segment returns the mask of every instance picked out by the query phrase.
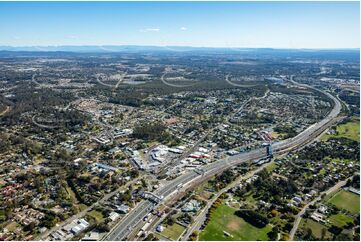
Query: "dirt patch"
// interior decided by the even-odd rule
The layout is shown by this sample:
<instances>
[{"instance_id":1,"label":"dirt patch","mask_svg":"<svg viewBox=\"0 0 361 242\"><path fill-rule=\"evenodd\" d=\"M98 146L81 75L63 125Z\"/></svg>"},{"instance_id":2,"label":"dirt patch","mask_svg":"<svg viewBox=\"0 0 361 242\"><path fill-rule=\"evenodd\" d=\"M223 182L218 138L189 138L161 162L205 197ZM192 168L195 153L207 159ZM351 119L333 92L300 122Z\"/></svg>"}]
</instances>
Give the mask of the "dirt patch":
<instances>
[{"instance_id":1,"label":"dirt patch","mask_svg":"<svg viewBox=\"0 0 361 242\"><path fill-rule=\"evenodd\" d=\"M209 200L211 196L213 193L206 191L202 191L199 195L201 198L205 200Z\"/></svg>"},{"instance_id":2,"label":"dirt patch","mask_svg":"<svg viewBox=\"0 0 361 242\"><path fill-rule=\"evenodd\" d=\"M227 225L227 229L231 230L232 231L236 231L240 229L240 223L236 220L231 220Z\"/></svg>"},{"instance_id":3,"label":"dirt patch","mask_svg":"<svg viewBox=\"0 0 361 242\"><path fill-rule=\"evenodd\" d=\"M2 111L0 111L0 116L2 116L6 114L6 113L10 111L11 107L10 109L10 106L6 106L6 108Z\"/></svg>"}]
</instances>

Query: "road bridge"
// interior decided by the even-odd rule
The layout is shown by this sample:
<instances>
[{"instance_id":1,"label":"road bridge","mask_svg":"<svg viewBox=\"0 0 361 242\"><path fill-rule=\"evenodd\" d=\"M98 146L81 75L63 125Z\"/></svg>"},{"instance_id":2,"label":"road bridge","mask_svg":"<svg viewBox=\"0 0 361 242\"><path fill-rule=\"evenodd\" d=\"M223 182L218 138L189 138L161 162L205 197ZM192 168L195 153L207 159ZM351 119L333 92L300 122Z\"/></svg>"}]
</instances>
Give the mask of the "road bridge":
<instances>
[{"instance_id":1,"label":"road bridge","mask_svg":"<svg viewBox=\"0 0 361 242\"><path fill-rule=\"evenodd\" d=\"M163 199L162 197L157 195L150 192L144 192L143 195L143 197L157 204L161 203Z\"/></svg>"}]
</instances>

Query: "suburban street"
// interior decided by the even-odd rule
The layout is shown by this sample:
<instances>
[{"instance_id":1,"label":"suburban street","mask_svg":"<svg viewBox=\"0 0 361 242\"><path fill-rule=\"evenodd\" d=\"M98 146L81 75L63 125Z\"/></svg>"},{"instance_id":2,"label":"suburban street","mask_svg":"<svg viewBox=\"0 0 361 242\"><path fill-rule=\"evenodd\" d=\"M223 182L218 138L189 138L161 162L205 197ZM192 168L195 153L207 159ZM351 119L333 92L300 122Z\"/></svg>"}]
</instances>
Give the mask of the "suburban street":
<instances>
[{"instance_id":1,"label":"suburban street","mask_svg":"<svg viewBox=\"0 0 361 242\"><path fill-rule=\"evenodd\" d=\"M290 232L290 240L294 240L294 237L297 230L301 221L302 217L309 207L310 206L321 200L322 195L327 195L337 191L338 190L345 185L346 185L347 181L352 177L350 177L346 179L337 183L337 184L330 188L326 191L322 192L319 196L304 206L302 210L296 215L296 218L292 229Z\"/></svg>"}]
</instances>

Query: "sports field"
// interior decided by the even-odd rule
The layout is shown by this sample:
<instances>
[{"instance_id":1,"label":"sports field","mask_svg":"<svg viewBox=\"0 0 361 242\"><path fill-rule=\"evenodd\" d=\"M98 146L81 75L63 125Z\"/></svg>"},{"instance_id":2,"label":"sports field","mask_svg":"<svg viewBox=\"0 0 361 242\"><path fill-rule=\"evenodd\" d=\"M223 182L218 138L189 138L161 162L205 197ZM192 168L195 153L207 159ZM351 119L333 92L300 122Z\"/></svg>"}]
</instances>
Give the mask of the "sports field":
<instances>
[{"instance_id":1,"label":"sports field","mask_svg":"<svg viewBox=\"0 0 361 242\"><path fill-rule=\"evenodd\" d=\"M338 192L328 200L329 203L334 204L337 208L342 209L344 209L354 214L359 214L360 212L360 196L356 194L343 190L341 190Z\"/></svg>"},{"instance_id":2,"label":"sports field","mask_svg":"<svg viewBox=\"0 0 361 242\"><path fill-rule=\"evenodd\" d=\"M247 241L252 240L268 240L267 233L271 231L272 227L269 225L261 229L253 226L234 214L234 212L237 210L224 204L223 204L219 207L218 207L212 215L210 221L203 231L200 233L199 240L209 241L230 240L243 240ZM229 235L225 234L228 233Z\"/></svg>"}]
</instances>

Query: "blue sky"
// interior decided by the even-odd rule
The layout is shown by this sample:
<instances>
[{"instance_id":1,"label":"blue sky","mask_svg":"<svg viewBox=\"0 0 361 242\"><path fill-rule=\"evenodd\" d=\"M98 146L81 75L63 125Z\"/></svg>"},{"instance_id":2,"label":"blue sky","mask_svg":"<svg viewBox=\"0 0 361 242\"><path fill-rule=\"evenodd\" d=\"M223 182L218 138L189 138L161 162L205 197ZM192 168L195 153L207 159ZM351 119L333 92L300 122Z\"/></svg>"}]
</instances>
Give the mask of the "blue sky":
<instances>
[{"instance_id":1,"label":"blue sky","mask_svg":"<svg viewBox=\"0 0 361 242\"><path fill-rule=\"evenodd\" d=\"M359 2L0 2L0 45L24 46L39 45L166 45L192 46L225 47L262 47L285 48L359 48L360 37L359 10Z\"/></svg>"}]
</instances>

